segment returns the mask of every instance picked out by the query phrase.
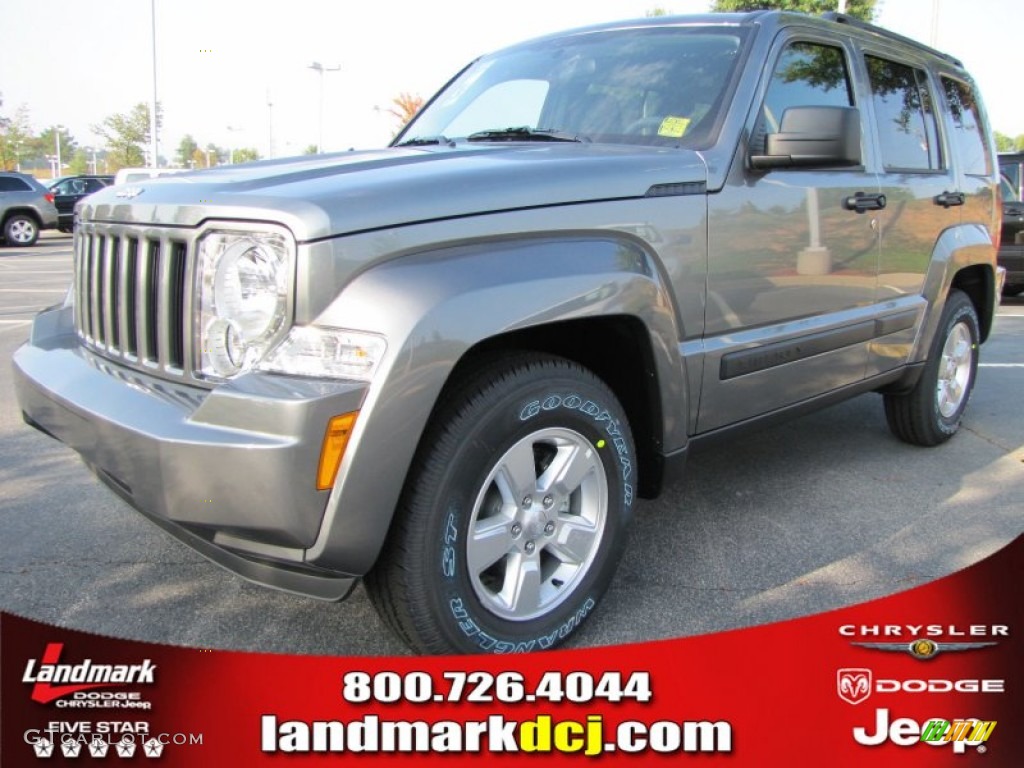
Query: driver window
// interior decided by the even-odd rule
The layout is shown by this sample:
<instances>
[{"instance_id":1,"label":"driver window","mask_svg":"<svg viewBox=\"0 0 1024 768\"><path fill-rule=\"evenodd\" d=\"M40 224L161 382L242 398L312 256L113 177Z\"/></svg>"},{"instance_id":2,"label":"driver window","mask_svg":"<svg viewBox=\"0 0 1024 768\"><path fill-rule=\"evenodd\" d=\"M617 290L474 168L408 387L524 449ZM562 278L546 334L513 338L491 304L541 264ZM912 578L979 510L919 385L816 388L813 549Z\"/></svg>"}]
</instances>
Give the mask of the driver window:
<instances>
[{"instance_id":1,"label":"driver window","mask_svg":"<svg viewBox=\"0 0 1024 768\"><path fill-rule=\"evenodd\" d=\"M852 89L844 54L841 48L813 42L795 42L787 46L777 62L751 143L752 154L760 154L764 152L766 137L769 133L777 133L785 111L793 106L853 106Z\"/></svg>"}]
</instances>

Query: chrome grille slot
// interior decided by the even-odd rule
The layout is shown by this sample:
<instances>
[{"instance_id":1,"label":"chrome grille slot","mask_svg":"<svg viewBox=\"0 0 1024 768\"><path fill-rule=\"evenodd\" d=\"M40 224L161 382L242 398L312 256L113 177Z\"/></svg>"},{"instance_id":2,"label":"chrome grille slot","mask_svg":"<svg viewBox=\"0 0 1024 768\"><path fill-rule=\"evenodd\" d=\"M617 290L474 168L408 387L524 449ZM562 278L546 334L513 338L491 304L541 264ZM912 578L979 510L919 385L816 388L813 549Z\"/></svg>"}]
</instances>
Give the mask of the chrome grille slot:
<instances>
[{"instance_id":1,"label":"chrome grille slot","mask_svg":"<svg viewBox=\"0 0 1024 768\"><path fill-rule=\"evenodd\" d=\"M100 354L128 365L172 378L182 378L191 373L191 345L187 287L191 272L192 235L181 231L83 223L76 237L75 291L76 295L75 321L78 334L87 346Z\"/></svg>"}]
</instances>

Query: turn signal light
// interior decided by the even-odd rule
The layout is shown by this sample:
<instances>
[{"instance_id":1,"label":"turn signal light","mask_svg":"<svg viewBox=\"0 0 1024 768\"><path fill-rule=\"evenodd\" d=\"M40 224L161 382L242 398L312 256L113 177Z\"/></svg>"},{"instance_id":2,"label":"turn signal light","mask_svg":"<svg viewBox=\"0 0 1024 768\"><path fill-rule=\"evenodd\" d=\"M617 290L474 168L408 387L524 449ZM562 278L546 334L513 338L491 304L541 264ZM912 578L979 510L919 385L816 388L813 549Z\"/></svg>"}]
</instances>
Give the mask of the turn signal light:
<instances>
[{"instance_id":1,"label":"turn signal light","mask_svg":"<svg viewBox=\"0 0 1024 768\"><path fill-rule=\"evenodd\" d=\"M359 412L351 412L333 417L328 424L323 441L320 457L317 476L317 490L330 490L333 486L352 431Z\"/></svg>"}]
</instances>

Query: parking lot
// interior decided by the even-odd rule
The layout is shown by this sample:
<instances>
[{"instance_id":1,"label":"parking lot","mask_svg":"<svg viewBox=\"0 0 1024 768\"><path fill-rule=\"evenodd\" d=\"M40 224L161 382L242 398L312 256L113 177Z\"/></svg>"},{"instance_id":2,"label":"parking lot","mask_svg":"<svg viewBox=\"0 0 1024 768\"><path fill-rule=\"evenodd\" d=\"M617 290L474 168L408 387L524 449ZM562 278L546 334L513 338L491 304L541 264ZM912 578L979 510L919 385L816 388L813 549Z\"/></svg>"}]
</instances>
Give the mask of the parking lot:
<instances>
[{"instance_id":1,"label":"parking lot","mask_svg":"<svg viewBox=\"0 0 1024 768\"><path fill-rule=\"evenodd\" d=\"M624 561L605 600L573 644L598 645L705 633L819 612L903 590L953 572L992 553L1024 531L1024 300L1012 299L1001 306L992 339L983 347L977 385L962 433L938 449L919 449L898 442L887 430L880 397L868 395L796 421L703 449L692 456L686 477L655 502L641 503ZM33 249L0 249L0 609L46 622L122 637L202 647L317 654L398 654L406 652L377 618L361 588L344 604L327 604L259 588L212 565L131 510L97 482L69 449L23 425L13 393L10 357L27 336L33 312L62 299L71 275L71 237L48 232Z\"/></svg>"}]
</instances>

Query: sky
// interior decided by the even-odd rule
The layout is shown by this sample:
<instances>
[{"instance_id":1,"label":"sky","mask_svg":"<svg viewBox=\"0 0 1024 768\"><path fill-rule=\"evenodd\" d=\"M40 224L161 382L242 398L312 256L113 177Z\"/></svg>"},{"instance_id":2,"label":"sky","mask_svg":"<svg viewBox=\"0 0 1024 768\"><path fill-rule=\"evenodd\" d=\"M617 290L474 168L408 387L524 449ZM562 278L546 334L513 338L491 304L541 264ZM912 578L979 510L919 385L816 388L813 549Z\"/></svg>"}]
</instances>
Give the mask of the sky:
<instances>
[{"instance_id":1,"label":"sky","mask_svg":"<svg viewBox=\"0 0 1024 768\"><path fill-rule=\"evenodd\" d=\"M186 132L203 146L254 147L263 155L293 155L318 142L321 76L323 91L323 140L325 151L386 145L398 124L387 112L393 98L406 91L427 98L475 56L533 37L594 23L639 17L657 5L675 13L706 12L711 0L518 0L512 3L490 3L471 0L363 2L347 0L155 0L157 94L164 113L159 154L170 159ZM151 0L0 0L3 22L0 26L0 114L9 117L26 104L35 132L57 124L67 128L81 147L101 145L91 127L152 97ZM1024 8L1018 0L880 0L875 23L942 49L962 59L981 87L994 129L1012 136L1024 134L1024 108L1013 51L1018 49ZM341 69L320 75L309 67L312 62Z\"/></svg>"}]
</instances>

